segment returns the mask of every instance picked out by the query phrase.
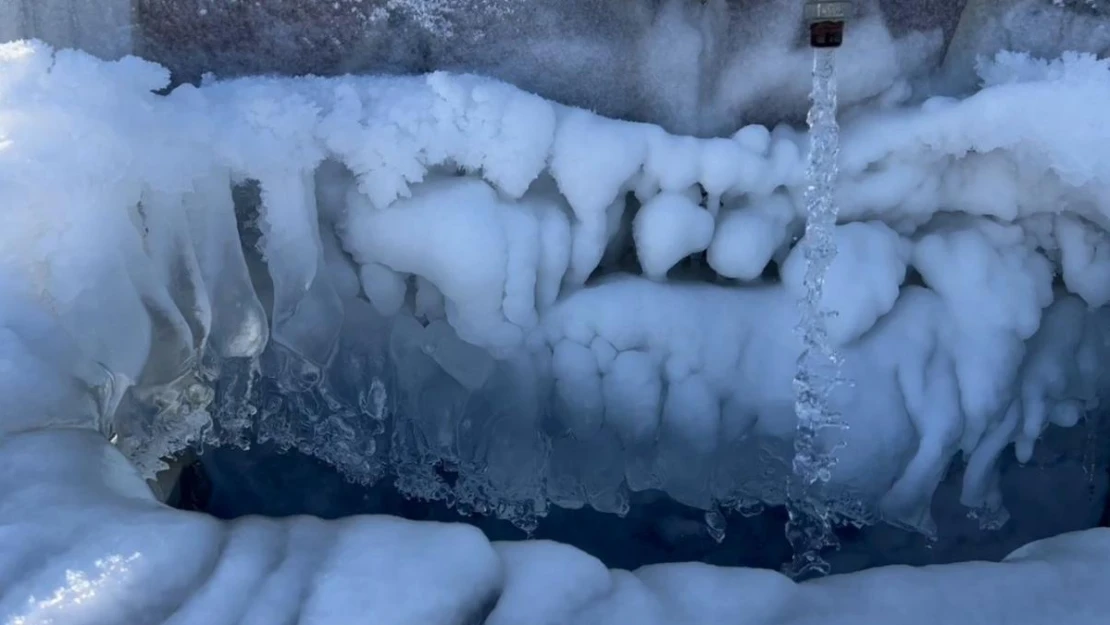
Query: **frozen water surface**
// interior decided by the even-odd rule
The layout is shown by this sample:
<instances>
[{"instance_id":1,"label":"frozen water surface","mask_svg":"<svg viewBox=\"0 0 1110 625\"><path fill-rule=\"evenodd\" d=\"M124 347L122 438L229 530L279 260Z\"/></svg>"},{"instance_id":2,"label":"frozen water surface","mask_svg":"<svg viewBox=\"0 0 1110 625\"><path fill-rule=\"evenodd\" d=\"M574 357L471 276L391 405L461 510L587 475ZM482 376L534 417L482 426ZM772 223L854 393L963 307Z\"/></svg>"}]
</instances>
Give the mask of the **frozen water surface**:
<instances>
[{"instance_id":1,"label":"frozen water surface","mask_svg":"<svg viewBox=\"0 0 1110 625\"><path fill-rule=\"evenodd\" d=\"M801 3L653 2L460 2L69 2L0 0L4 39L41 38L0 45L0 623L610 623L1105 623L1110 537L1100 528L1108 487L1107 393L1110 145L1102 103L1110 97L1100 6L1013 1L930 20L896 2L864 3L837 58L841 116L803 126L813 53L798 44ZM843 545L820 554L838 574L797 584L775 571L795 556L784 531L798 451L818 450L806 496ZM819 372L815 418L796 409L798 363L807 346L837 370ZM1043 17L1058 25L1055 49L1028 27ZM819 133L839 123L839 155ZM808 426L836 415L836 436Z\"/></svg>"}]
</instances>

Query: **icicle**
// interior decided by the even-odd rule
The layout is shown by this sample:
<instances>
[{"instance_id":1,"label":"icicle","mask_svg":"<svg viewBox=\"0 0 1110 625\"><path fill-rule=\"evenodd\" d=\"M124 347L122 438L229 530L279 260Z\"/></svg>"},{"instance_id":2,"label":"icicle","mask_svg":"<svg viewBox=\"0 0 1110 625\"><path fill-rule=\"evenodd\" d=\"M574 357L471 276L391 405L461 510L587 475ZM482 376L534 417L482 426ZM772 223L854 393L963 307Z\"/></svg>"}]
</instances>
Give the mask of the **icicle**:
<instances>
[{"instance_id":1,"label":"icicle","mask_svg":"<svg viewBox=\"0 0 1110 625\"><path fill-rule=\"evenodd\" d=\"M266 314L253 287L243 252L236 221L229 174L221 170L197 182L194 192L185 196L184 205L200 270L211 304L210 347L222 358L255 358L262 352L268 338Z\"/></svg>"},{"instance_id":2,"label":"icicle","mask_svg":"<svg viewBox=\"0 0 1110 625\"><path fill-rule=\"evenodd\" d=\"M136 251L129 254L128 271L152 323L151 356L135 386L122 397L115 419L116 444L145 478L151 478L166 466L163 459L179 452L200 438L212 421L207 409L213 396L211 385L199 368L212 317L210 301L190 235L181 196L145 189L138 214L145 254Z\"/></svg>"},{"instance_id":3,"label":"icicle","mask_svg":"<svg viewBox=\"0 0 1110 625\"><path fill-rule=\"evenodd\" d=\"M124 262L132 283L149 317L152 329L150 357L136 382L141 385L158 385L167 383L179 377L195 361L196 353L193 330L171 295L167 277L171 270L167 252L161 248L171 236L158 214L172 209L160 198L144 195L144 204L138 208L142 220L138 225L144 232L142 247L146 249L124 249Z\"/></svg>"},{"instance_id":4,"label":"icicle","mask_svg":"<svg viewBox=\"0 0 1110 625\"><path fill-rule=\"evenodd\" d=\"M165 287L192 332L192 343L195 350L202 350L206 344L212 321L212 307L192 241L181 196L147 189L143 196L143 209L146 252L153 262L152 268L158 281Z\"/></svg>"},{"instance_id":5,"label":"icicle","mask_svg":"<svg viewBox=\"0 0 1110 625\"><path fill-rule=\"evenodd\" d=\"M320 369L326 365L332 355L342 323L343 309L341 300L322 269L325 265L317 218L314 175L311 170L290 175L275 174L261 180L263 230L262 249L273 282L274 296L272 327L273 338L307 361L308 369L301 372L307 381L318 377Z\"/></svg>"}]
</instances>

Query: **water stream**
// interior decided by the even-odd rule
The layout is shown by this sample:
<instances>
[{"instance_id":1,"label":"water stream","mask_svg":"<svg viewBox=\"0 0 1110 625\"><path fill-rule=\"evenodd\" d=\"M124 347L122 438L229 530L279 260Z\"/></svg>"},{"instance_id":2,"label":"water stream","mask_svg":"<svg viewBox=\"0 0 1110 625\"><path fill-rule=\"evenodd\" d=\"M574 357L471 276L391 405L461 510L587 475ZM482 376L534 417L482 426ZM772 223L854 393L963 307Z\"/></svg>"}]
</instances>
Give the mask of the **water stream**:
<instances>
[{"instance_id":1,"label":"water stream","mask_svg":"<svg viewBox=\"0 0 1110 625\"><path fill-rule=\"evenodd\" d=\"M839 448L842 432L847 427L829 400L832 392L841 382L841 358L829 340L826 321L833 313L822 308L825 277L837 251L834 235L838 212L833 193L838 172L839 130L837 119L837 86L835 68L835 49L814 49L813 83L808 123L810 130L805 199L807 215L804 237L801 242L806 260L805 295L800 301L800 319L797 330L803 346L794 380L795 406L798 421L794 447L793 474L789 490L790 521L787 526L787 535L796 553L788 571L794 577L828 574L829 566L820 558L820 550L836 545L825 486L836 463L835 451Z\"/></svg>"}]
</instances>

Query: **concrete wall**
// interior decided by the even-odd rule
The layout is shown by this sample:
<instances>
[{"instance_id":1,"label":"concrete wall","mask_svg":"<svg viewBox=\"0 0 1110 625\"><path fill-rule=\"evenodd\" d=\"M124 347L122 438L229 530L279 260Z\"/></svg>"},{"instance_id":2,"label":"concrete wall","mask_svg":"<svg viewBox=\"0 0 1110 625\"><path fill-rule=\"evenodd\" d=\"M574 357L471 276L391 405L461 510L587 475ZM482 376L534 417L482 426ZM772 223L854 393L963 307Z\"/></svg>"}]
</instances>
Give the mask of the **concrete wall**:
<instances>
[{"instance_id":1,"label":"concrete wall","mask_svg":"<svg viewBox=\"0 0 1110 625\"><path fill-rule=\"evenodd\" d=\"M1110 16L1103 0L1065 0L1059 3L1049 0L969 0L960 22L949 45L944 67L945 73L955 86L967 89L973 89L977 81L975 66L978 58L992 56L1002 50L1025 52L1044 58L1053 58L1065 51L1078 51L1105 55L1110 49Z\"/></svg>"},{"instance_id":2,"label":"concrete wall","mask_svg":"<svg viewBox=\"0 0 1110 625\"><path fill-rule=\"evenodd\" d=\"M107 59L120 58L133 50L133 26L131 0L0 0L0 41L29 38L40 39L57 47L78 48Z\"/></svg>"}]
</instances>

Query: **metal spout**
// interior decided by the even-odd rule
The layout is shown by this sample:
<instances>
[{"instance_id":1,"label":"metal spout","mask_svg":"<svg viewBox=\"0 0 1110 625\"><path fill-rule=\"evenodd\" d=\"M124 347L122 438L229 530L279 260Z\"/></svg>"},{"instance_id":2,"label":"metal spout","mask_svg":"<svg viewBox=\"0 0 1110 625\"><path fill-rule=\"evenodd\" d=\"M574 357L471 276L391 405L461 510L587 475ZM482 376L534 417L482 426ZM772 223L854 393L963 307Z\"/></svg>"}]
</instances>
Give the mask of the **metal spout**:
<instances>
[{"instance_id":1,"label":"metal spout","mask_svg":"<svg viewBox=\"0 0 1110 625\"><path fill-rule=\"evenodd\" d=\"M842 45L846 20L853 16L853 6L850 1L842 0L808 0L804 6L804 18L809 30L811 48L836 48Z\"/></svg>"}]
</instances>

